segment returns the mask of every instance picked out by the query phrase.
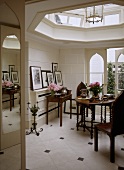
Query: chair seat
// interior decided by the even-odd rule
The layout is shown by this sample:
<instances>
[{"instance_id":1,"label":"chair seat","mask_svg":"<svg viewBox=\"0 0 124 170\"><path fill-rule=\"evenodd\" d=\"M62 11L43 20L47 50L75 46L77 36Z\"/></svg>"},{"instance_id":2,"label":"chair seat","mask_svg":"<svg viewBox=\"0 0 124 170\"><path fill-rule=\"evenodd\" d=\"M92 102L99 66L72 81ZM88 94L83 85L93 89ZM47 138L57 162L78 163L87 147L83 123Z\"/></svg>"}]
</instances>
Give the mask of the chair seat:
<instances>
[{"instance_id":1,"label":"chair seat","mask_svg":"<svg viewBox=\"0 0 124 170\"><path fill-rule=\"evenodd\" d=\"M112 110L112 118L111 122L113 123L107 123L99 124L95 125L94 130L94 151L98 151L98 131L101 131L106 133L110 138L110 162L114 163L115 161L115 137L118 135L124 134L124 101L123 103L124 99L124 91L122 91L117 97L113 103Z\"/></svg>"},{"instance_id":2,"label":"chair seat","mask_svg":"<svg viewBox=\"0 0 124 170\"><path fill-rule=\"evenodd\" d=\"M111 132L111 123L102 123L95 125L97 127L97 129L106 133L109 135Z\"/></svg>"}]
</instances>

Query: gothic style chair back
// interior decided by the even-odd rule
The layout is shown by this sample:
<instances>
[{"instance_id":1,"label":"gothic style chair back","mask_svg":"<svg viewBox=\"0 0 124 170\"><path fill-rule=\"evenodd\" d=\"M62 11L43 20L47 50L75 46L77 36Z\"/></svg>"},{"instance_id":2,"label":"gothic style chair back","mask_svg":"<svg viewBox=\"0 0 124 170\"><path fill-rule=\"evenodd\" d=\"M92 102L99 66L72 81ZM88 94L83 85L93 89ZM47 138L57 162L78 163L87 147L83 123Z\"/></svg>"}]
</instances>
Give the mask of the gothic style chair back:
<instances>
[{"instance_id":1,"label":"gothic style chair back","mask_svg":"<svg viewBox=\"0 0 124 170\"><path fill-rule=\"evenodd\" d=\"M79 96L81 95L81 89L87 89L86 85L82 82L77 86L76 95ZM84 108L86 109L86 115L88 118L88 107ZM83 113L83 109L81 105L80 110L80 115L81 113L82 111Z\"/></svg>"},{"instance_id":2,"label":"gothic style chair back","mask_svg":"<svg viewBox=\"0 0 124 170\"><path fill-rule=\"evenodd\" d=\"M82 82L77 86L76 95L79 96L80 96L81 93L81 89L86 89L86 85Z\"/></svg>"},{"instance_id":3,"label":"gothic style chair back","mask_svg":"<svg viewBox=\"0 0 124 170\"><path fill-rule=\"evenodd\" d=\"M94 130L94 150L97 151L98 151L98 131L102 131L106 133L110 138L110 162L114 163L115 161L115 138L117 135L121 135L124 134L124 90L115 100L113 103L112 110L112 119L111 123L103 123L95 125Z\"/></svg>"}]
</instances>

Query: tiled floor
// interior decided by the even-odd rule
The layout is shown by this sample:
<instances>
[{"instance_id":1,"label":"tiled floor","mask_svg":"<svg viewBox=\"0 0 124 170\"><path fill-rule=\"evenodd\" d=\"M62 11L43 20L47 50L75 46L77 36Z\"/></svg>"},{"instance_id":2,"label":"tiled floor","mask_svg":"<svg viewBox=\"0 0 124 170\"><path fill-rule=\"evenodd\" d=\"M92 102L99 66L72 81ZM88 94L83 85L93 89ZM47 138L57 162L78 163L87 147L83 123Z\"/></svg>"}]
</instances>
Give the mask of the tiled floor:
<instances>
[{"instance_id":1,"label":"tiled floor","mask_svg":"<svg viewBox=\"0 0 124 170\"><path fill-rule=\"evenodd\" d=\"M20 162L21 158L20 145L16 145L16 146L11 147L7 149L5 149L2 151L0 151L0 170L20 170L21 164L21 160Z\"/></svg>"},{"instance_id":2,"label":"tiled floor","mask_svg":"<svg viewBox=\"0 0 124 170\"><path fill-rule=\"evenodd\" d=\"M99 151L95 153L94 149L93 140L90 140L89 131L83 132L81 128L78 132L76 129L76 117L74 114L70 120L69 115L65 114L63 116L63 125L61 128L59 125L59 118L57 118L52 121L47 126L46 124L42 126L43 130L38 137L34 134L26 135L26 168L30 170L118 170L118 167L124 167L124 135L116 137L116 146L115 144L116 152L116 163L110 163L109 158L109 137L101 132L99 135ZM4 149L4 154L0 154L0 170L20 170L20 161L19 163L20 155L20 145L17 145L5 150ZM124 169L119 169L122 170Z\"/></svg>"},{"instance_id":3,"label":"tiled floor","mask_svg":"<svg viewBox=\"0 0 124 170\"><path fill-rule=\"evenodd\" d=\"M21 106L17 105L13 108L12 107L12 111L11 112L9 108L5 109L3 109L2 116L2 123L3 131L4 135L6 133L10 133L14 131L16 131L20 129L20 109L19 107Z\"/></svg>"},{"instance_id":4,"label":"tiled floor","mask_svg":"<svg viewBox=\"0 0 124 170\"><path fill-rule=\"evenodd\" d=\"M26 145L27 169L34 170L117 170L119 166L124 168L124 139L123 135L121 136L116 137L116 162L114 163L110 163L109 158L109 137L106 135L102 133L99 134L99 151L95 153L94 149L93 140L90 139L89 132L84 132L80 129L78 132L76 129L76 117L74 114L72 119L69 119L69 115L65 114L64 113L63 120L63 125L61 128L59 125L59 118L54 119L54 121L49 122L49 125L46 125L42 126L43 130L43 132L41 132L39 136L34 135L36 134L31 134L26 136Z\"/></svg>"}]
</instances>

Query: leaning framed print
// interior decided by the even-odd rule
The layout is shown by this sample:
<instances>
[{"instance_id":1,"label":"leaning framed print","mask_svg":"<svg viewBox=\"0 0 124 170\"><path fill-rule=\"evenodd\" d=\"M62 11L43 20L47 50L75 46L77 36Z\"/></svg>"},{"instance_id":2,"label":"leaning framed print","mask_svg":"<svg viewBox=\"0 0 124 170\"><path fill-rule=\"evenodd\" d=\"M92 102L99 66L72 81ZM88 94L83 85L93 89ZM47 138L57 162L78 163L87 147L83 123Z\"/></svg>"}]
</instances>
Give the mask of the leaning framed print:
<instances>
[{"instance_id":1,"label":"leaning framed print","mask_svg":"<svg viewBox=\"0 0 124 170\"><path fill-rule=\"evenodd\" d=\"M48 86L52 83L54 83L53 74L52 72L47 72L47 80Z\"/></svg>"},{"instance_id":2,"label":"leaning framed print","mask_svg":"<svg viewBox=\"0 0 124 170\"><path fill-rule=\"evenodd\" d=\"M9 72L3 72L3 80L6 81L10 81L10 79Z\"/></svg>"},{"instance_id":3,"label":"leaning framed print","mask_svg":"<svg viewBox=\"0 0 124 170\"><path fill-rule=\"evenodd\" d=\"M13 83L18 83L19 82L18 73L17 71L12 71L11 74L11 79Z\"/></svg>"},{"instance_id":4,"label":"leaning framed print","mask_svg":"<svg viewBox=\"0 0 124 170\"><path fill-rule=\"evenodd\" d=\"M10 80L11 78L11 72L14 71L15 71L15 65L9 65L9 70Z\"/></svg>"},{"instance_id":5,"label":"leaning framed print","mask_svg":"<svg viewBox=\"0 0 124 170\"><path fill-rule=\"evenodd\" d=\"M30 71L31 85L31 90L35 90L43 88L42 87L41 73L41 67L35 66L30 66Z\"/></svg>"},{"instance_id":6,"label":"leaning framed print","mask_svg":"<svg viewBox=\"0 0 124 170\"><path fill-rule=\"evenodd\" d=\"M52 63L52 72L55 73L53 72L58 71L58 63Z\"/></svg>"},{"instance_id":7,"label":"leaning framed print","mask_svg":"<svg viewBox=\"0 0 124 170\"><path fill-rule=\"evenodd\" d=\"M42 84L42 88L46 88L48 85L47 77L47 73L50 73L52 71L48 70L41 70Z\"/></svg>"},{"instance_id":8,"label":"leaning framed print","mask_svg":"<svg viewBox=\"0 0 124 170\"><path fill-rule=\"evenodd\" d=\"M61 71L55 71L55 76L56 84L61 86L62 84L63 86L62 75Z\"/></svg>"}]
</instances>

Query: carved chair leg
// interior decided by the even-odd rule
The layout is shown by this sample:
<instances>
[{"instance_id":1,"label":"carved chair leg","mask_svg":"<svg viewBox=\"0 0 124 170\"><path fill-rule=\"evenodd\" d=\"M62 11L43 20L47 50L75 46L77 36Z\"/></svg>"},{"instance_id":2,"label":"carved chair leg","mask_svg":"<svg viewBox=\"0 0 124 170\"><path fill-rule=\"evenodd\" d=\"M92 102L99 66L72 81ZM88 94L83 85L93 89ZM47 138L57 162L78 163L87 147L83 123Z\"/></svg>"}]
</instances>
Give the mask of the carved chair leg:
<instances>
[{"instance_id":1,"label":"carved chair leg","mask_svg":"<svg viewBox=\"0 0 124 170\"><path fill-rule=\"evenodd\" d=\"M80 109L81 121L83 121L83 106L80 106Z\"/></svg>"},{"instance_id":2,"label":"carved chair leg","mask_svg":"<svg viewBox=\"0 0 124 170\"><path fill-rule=\"evenodd\" d=\"M94 151L98 151L98 130L96 126L94 128Z\"/></svg>"},{"instance_id":3,"label":"carved chair leg","mask_svg":"<svg viewBox=\"0 0 124 170\"><path fill-rule=\"evenodd\" d=\"M88 117L88 107L86 107L86 117Z\"/></svg>"},{"instance_id":4,"label":"carved chair leg","mask_svg":"<svg viewBox=\"0 0 124 170\"><path fill-rule=\"evenodd\" d=\"M110 137L110 162L114 163L115 161L115 138L112 134Z\"/></svg>"}]
</instances>

